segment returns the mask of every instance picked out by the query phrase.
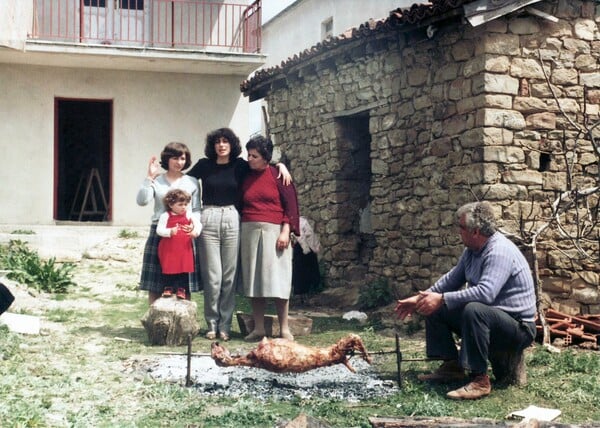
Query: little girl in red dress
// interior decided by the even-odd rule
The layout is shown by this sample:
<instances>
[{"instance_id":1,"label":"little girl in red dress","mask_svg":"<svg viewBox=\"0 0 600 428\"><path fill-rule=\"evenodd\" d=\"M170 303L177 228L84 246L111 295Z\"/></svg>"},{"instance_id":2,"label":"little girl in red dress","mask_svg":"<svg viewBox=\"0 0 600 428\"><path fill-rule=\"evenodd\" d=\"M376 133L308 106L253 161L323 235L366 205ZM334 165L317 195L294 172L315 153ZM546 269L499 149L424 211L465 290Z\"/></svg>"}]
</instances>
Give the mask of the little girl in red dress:
<instances>
[{"instance_id":1,"label":"little girl in red dress","mask_svg":"<svg viewBox=\"0 0 600 428\"><path fill-rule=\"evenodd\" d=\"M159 217L156 231L158 235L162 237L158 245L158 255L165 284L162 297L171 297L176 289L176 298L190 299L188 275L194 271L194 255L192 239L199 236L202 227L198 215L190 213L187 208L191 200L191 195L180 189L172 189L164 196L164 203L169 209Z\"/></svg>"}]
</instances>

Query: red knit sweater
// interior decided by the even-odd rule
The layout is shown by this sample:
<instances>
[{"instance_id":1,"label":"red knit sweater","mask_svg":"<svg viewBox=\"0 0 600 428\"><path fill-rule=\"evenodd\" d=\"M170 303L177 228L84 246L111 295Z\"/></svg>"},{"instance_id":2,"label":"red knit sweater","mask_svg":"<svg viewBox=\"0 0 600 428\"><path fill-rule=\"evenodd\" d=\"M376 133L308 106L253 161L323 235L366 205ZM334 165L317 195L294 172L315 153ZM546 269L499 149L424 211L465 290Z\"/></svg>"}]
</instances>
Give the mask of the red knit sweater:
<instances>
[{"instance_id":1,"label":"red knit sweater","mask_svg":"<svg viewBox=\"0 0 600 428\"><path fill-rule=\"evenodd\" d=\"M250 171L242 186L243 198L242 222L266 222L276 224L289 223L289 221L284 215L283 207L277 185L277 183L270 170L267 168L262 171Z\"/></svg>"}]
</instances>

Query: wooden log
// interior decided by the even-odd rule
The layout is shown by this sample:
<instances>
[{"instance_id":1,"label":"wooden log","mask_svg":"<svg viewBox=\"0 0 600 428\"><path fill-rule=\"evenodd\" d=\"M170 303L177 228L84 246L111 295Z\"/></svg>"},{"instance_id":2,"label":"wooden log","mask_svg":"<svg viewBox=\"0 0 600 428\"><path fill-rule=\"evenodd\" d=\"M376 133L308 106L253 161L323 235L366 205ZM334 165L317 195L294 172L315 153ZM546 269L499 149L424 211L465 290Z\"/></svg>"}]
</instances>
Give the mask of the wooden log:
<instances>
[{"instance_id":1,"label":"wooden log","mask_svg":"<svg viewBox=\"0 0 600 428\"><path fill-rule=\"evenodd\" d=\"M500 424L496 421L490 419L478 418L468 420L451 417L369 417L368 420L373 428L404 428L408 427L419 428L437 427L452 428L463 428L467 427L488 428L498 428L498 426L507 426Z\"/></svg>"},{"instance_id":2,"label":"wooden log","mask_svg":"<svg viewBox=\"0 0 600 428\"><path fill-rule=\"evenodd\" d=\"M526 367L524 355L524 350L504 350L500 351L494 351L488 356L492 367L492 371L495 377L497 383L508 385L513 385L522 386L526 385L527 381Z\"/></svg>"},{"instance_id":3,"label":"wooden log","mask_svg":"<svg viewBox=\"0 0 600 428\"><path fill-rule=\"evenodd\" d=\"M197 307L196 303L191 301L178 299L174 297L161 298L157 299L150 307L141 320L141 322L147 332L149 341L153 345L179 346L187 343L188 337L195 337L198 333L200 329L197 319Z\"/></svg>"}]
</instances>

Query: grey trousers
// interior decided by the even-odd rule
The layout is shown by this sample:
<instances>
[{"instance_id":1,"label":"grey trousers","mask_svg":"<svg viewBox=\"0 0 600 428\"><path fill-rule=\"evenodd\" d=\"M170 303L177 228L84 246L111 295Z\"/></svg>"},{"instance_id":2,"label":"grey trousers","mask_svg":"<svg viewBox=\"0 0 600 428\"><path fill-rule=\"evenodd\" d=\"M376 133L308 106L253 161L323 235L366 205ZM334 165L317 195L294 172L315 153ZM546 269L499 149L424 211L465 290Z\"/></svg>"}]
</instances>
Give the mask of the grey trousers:
<instances>
[{"instance_id":1,"label":"grey trousers","mask_svg":"<svg viewBox=\"0 0 600 428\"><path fill-rule=\"evenodd\" d=\"M458 360L463 368L473 374L483 374L487 372L489 352L496 349L523 349L531 344L535 337L536 331L535 322L525 322L515 319L502 310L477 302L472 302L460 308L449 310L444 306L438 311L426 318L426 348L427 356L431 358L441 358L451 360ZM461 339L460 357L453 337L453 333L457 334Z\"/></svg>"},{"instance_id":2,"label":"grey trousers","mask_svg":"<svg viewBox=\"0 0 600 428\"><path fill-rule=\"evenodd\" d=\"M235 306L236 278L238 264L240 228L240 217L238 212L232 204L224 207L208 206L203 208L201 218L203 228L199 238L199 253L204 293L204 316L209 330L229 334L231 329L232 317Z\"/></svg>"}]
</instances>

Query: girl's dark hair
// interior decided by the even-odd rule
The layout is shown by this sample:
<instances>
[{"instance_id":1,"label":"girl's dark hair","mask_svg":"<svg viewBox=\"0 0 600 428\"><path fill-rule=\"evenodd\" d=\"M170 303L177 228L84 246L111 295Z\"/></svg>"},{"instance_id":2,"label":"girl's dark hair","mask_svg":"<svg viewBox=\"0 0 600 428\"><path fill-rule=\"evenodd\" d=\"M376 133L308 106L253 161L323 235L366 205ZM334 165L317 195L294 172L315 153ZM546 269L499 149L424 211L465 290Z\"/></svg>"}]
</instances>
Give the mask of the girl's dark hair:
<instances>
[{"instance_id":1,"label":"girl's dark hair","mask_svg":"<svg viewBox=\"0 0 600 428\"><path fill-rule=\"evenodd\" d=\"M169 159L186 155L186 161L183 168L184 170L188 168L191 164L191 154L189 148L185 144L178 142L169 142L165 147L161 153L160 158L161 159L160 164L163 169L168 170L168 165Z\"/></svg>"},{"instance_id":2,"label":"girl's dark hair","mask_svg":"<svg viewBox=\"0 0 600 428\"><path fill-rule=\"evenodd\" d=\"M250 138L246 145L247 150L251 149L255 149L267 162L271 162L273 151L273 144L271 140L261 135L257 135Z\"/></svg>"},{"instance_id":3,"label":"girl's dark hair","mask_svg":"<svg viewBox=\"0 0 600 428\"><path fill-rule=\"evenodd\" d=\"M169 207L174 204L178 202L185 202L189 203L191 200L191 195L187 192L183 190L179 189L173 189L169 190L163 199L163 202L166 207Z\"/></svg>"},{"instance_id":4,"label":"girl's dark hair","mask_svg":"<svg viewBox=\"0 0 600 428\"><path fill-rule=\"evenodd\" d=\"M239 139L235 133L229 128L219 128L209 133L206 138L205 153L206 157L211 160L216 160L217 156L215 148L215 144L219 141L220 138L225 138L229 142L231 149L229 159L230 161L236 158L241 154L242 150Z\"/></svg>"}]
</instances>

